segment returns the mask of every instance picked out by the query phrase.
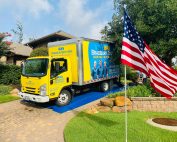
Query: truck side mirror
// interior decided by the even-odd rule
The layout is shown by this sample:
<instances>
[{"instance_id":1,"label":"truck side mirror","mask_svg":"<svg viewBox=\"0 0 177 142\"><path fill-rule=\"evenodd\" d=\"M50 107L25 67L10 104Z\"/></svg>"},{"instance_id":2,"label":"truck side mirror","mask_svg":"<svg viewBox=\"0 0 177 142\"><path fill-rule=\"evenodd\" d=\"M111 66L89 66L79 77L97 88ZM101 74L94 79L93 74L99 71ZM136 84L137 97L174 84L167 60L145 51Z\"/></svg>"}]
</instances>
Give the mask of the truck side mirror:
<instances>
[{"instance_id":1,"label":"truck side mirror","mask_svg":"<svg viewBox=\"0 0 177 142\"><path fill-rule=\"evenodd\" d=\"M25 62L26 61L22 61L21 64L21 68L22 70Z\"/></svg>"}]
</instances>

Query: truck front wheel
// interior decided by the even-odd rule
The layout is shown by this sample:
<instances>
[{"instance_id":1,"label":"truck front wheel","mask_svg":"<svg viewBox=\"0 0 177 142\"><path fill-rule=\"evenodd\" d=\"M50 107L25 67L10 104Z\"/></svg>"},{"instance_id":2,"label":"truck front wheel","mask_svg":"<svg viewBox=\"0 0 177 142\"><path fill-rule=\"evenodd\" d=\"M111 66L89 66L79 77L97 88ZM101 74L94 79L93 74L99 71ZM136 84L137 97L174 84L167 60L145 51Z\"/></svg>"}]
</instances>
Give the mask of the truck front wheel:
<instances>
[{"instance_id":1,"label":"truck front wheel","mask_svg":"<svg viewBox=\"0 0 177 142\"><path fill-rule=\"evenodd\" d=\"M62 90L60 93L60 94L56 101L56 105L60 106L64 106L70 103L71 99L71 93L67 90Z\"/></svg>"},{"instance_id":2,"label":"truck front wheel","mask_svg":"<svg viewBox=\"0 0 177 142\"><path fill-rule=\"evenodd\" d=\"M102 82L100 86L100 90L103 92L105 92L109 90L110 86L108 82Z\"/></svg>"}]
</instances>

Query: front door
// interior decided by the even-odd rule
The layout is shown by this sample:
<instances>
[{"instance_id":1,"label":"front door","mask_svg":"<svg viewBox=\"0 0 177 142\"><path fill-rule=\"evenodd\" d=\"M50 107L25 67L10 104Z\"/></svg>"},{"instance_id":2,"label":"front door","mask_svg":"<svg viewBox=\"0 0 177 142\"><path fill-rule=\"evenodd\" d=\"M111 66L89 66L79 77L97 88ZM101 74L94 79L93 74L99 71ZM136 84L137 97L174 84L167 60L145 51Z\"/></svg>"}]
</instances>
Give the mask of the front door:
<instances>
[{"instance_id":1,"label":"front door","mask_svg":"<svg viewBox=\"0 0 177 142\"><path fill-rule=\"evenodd\" d=\"M59 96L60 92L62 89L63 88L67 86L70 86L72 83L70 64L69 60L64 58L59 58L57 59L53 59L51 60L51 64L50 81L50 98L55 98Z\"/></svg>"}]
</instances>

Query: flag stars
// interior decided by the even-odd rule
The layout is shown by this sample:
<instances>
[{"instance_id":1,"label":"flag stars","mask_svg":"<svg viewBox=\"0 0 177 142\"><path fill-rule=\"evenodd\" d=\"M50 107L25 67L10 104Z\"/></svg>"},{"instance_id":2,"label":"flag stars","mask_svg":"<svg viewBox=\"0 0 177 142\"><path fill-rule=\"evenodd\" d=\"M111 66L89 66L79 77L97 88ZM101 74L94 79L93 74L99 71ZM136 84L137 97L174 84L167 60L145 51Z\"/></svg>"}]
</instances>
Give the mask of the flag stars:
<instances>
[{"instance_id":1,"label":"flag stars","mask_svg":"<svg viewBox=\"0 0 177 142\"><path fill-rule=\"evenodd\" d=\"M124 23L124 37L128 38L128 39L138 45L139 48L141 48L140 51L144 52L144 48L145 46L142 39L141 38L135 28L130 20L130 18L126 15L125 14Z\"/></svg>"}]
</instances>

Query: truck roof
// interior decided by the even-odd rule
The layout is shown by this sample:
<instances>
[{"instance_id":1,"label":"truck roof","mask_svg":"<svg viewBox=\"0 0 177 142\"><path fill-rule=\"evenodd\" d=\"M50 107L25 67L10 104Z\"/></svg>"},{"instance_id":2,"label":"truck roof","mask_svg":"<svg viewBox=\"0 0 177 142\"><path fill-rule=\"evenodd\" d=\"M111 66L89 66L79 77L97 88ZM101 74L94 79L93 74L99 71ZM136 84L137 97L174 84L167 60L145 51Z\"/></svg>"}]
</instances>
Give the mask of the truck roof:
<instances>
[{"instance_id":1,"label":"truck roof","mask_svg":"<svg viewBox=\"0 0 177 142\"><path fill-rule=\"evenodd\" d=\"M94 41L106 43L113 43L115 42L105 40L101 40L93 39L89 38L81 37L81 39L90 41Z\"/></svg>"},{"instance_id":2,"label":"truck roof","mask_svg":"<svg viewBox=\"0 0 177 142\"><path fill-rule=\"evenodd\" d=\"M73 43L84 40L89 41L94 41L104 43L112 43L112 44L115 42L106 41L102 40L98 40L92 39L82 37L80 38L76 38L65 40L54 42L52 42L48 43L48 47L59 45L70 43Z\"/></svg>"},{"instance_id":3,"label":"truck roof","mask_svg":"<svg viewBox=\"0 0 177 142\"><path fill-rule=\"evenodd\" d=\"M30 57L27 59L34 59L47 58L51 58L48 56L37 56L35 57Z\"/></svg>"}]
</instances>

